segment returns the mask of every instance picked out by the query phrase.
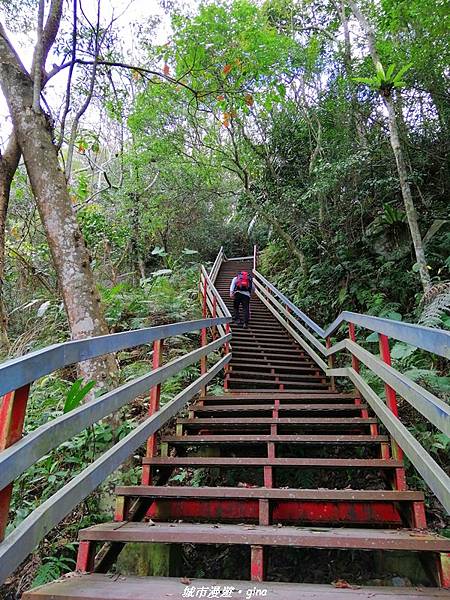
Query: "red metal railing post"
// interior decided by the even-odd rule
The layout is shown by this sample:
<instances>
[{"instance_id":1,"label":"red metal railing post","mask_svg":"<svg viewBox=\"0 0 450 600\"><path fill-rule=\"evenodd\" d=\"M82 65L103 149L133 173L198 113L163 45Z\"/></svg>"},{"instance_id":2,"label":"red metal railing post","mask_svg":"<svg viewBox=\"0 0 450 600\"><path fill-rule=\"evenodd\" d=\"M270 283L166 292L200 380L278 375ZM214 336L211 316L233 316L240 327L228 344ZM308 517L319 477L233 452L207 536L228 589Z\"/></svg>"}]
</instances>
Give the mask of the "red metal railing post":
<instances>
[{"instance_id":1,"label":"red metal railing post","mask_svg":"<svg viewBox=\"0 0 450 600\"><path fill-rule=\"evenodd\" d=\"M334 355L330 355L328 358L328 364L330 369L333 369L335 364ZM334 376L331 376L331 387L334 392L336 389L335 379ZM326 339L326 347L327 349L331 348L331 339L329 335Z\"/></svg>"},{"instance_id":2,"label":"red metal railing post","mask_svg":"<svg viewBox=\"0 0 450 600\"><path fill-rule=\"evenodd\" d=\"M30 385L28 384L3 396L0 403L0 451L4 450L18 441L22 436ZM9 510L13 485L12 483L0 491L0 542L4 539L6 528L8 521Z\"/></svg>"},{"instance_id":3,"label":"red metal railing post","mask_svg":"<svg viewBox=\"0 0 450 600\"><path fill-rule=\"evenodd\" d=\"M160 406L161 384L158 384L152 388L150 392L149 415L151 415L158 411ZM153 370L161 366L162 360L163 340L155 340L153 344L153 349L152 366ZM156 456L157 452L157 435L155 433L147 439L147 450L146 455L148 458ZM151 469L150 465L143 465L142 478L142 485L151 485Z\"/></svg>"},{"instance_id":4,"label":"red metal railing post","mask_svg":"<svg viewBox=\"0 0 450 600\"><path fill-rule=\"evenodd\" d=\"M352 322L348 324L349 334L349 339L356 343L356 339L355 326ZM360 362L358 358L351 354L352 367L359 375L360 371ZM383 444L381 450L383 458L389 458L389 449L387 445ZM371 424L370 429L371 435L376 436L379 434L378 428L378 424ZM368 413L367 409L361 409L361 418L368 418ZM356 397L355 400L355 404L359 405L363 403L360 397Z\"/></svg>"},{"instance_id":5,"label":"red metal railing post","mask_svg":"<svg viewBox=\"0 0 450 600\"><path fill-rule=\"evenodd\" d=\"M213 306L212 317L215 318L217 317L217 300L215 295L213 298ZM215 325L212 329L213 333L213 339L215 340L218 336L217 332L217 328Z\"/></svg>"},{"instance_id":6,"label":"red metal railing post","mask_svg":"<svg viewBox=\"0 0 450 600\"><path fill-rule=\"evenodd\" d=\"M387 336L383 334L378 334L379 340L380 358L389 366L391 366L391 358L389 344L389 340ZM385 385L386 401L387 405L396 417L398 417L398 409L396 393L394 389L386 383ZM393 439L392 441L392 447L394 452L394 456L399 460L403 460L403 451Z\"/></svg>"},{"instance_id":7,"label":"red metal railing post","mask_svg":"<svg viewBox=\"0 0 450 600\"><path fill-rule=\"evenodd\" d=\"M224 390L226 391L228 390L229 368L229 364L226 364L224 370L225 374L224 381ZM230 346L229 342L226 342L224 346L224 350L225 354L226 355L230 353ZM228 322L225 326L225 332L227 336L230 332L230 325Z\"/></svg>"},{"instance_id":8,"label":"red metal railing post","mask_svg":"<svg viewBox=\"0 0 450 600\"><path fill-rule=\"evenodd\" d=\"M203 297L202 314L203 318L207 318L207 281L205 277L203 288ZM200 369L201 375L205 374L207 370L207 357L205 356L200 359ZM201 346L203 347L207 345L207 331L205 327L201 329ZM200 395L205 397L207 389L205 385L201 391Z\"/></svg>"}]
</instances>

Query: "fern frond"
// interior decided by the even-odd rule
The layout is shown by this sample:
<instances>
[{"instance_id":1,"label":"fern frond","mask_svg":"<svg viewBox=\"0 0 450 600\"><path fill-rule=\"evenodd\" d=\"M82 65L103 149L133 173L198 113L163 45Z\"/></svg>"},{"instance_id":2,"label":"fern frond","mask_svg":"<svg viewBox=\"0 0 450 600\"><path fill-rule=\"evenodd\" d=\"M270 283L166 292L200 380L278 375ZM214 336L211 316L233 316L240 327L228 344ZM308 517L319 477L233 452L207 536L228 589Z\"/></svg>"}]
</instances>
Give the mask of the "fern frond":
<instances>
[{"instance_id":1,"label":"fern frond","mask_svg":"<svg viewBox=\"0 0 450 600\"><path fill-rule=\"evenodd\" d=\"M423 310L419 320L419 324L429 327L441 327L442 325L441 319L445 314L450 312L450 282L445 283L440 283L432 287L425 295L422 301Z\"/></svg>"}]
</instances>

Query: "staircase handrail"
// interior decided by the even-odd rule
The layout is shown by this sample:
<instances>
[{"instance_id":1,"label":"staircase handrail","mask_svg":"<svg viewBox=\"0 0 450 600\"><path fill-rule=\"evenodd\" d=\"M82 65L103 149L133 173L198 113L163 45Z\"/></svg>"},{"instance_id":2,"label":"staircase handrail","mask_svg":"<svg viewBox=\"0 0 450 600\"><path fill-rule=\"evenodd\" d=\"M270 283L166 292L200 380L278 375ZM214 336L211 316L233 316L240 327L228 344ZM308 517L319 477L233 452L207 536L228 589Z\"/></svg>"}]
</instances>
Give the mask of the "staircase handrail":
<instances>
[{"instance_id":1,"label":"staircase handrail","mask_svg":"<svg viewBox=\"0 0 450 600\"><path fill-rule=\"evenodd\" d=\"M447 358L450 358L450 332L442 330L395 320L347 311L343 311L325 330L295 305L260 273L256 269L253 276L266 286L295 314L318 335L325 340L339 329L343 322L354 324L374 332L379 333Z\"/></svg>"},{"instance_id":2,"label":"staircase handrail","mask_svg":"<svg viewBox=\"0 0 450 600\"><path fill-rule=\"evenodd\" d=\"M209 276L212 282L214 283L218 273L222 264L225 259L225 255L224 253L223 246L221 246L212 267L210 271Z\"/></svg>"},{"instance_id":3,"label":"staircase handrail","mask_svg":"<svg viewBox=\"0 0 450 600\"><path fill-rule=\"evenodd\" d=\"M232 356L228 352L231 334L227 333L208 344L202 333L202 346L119 387L45 424L22 438L22 431L30 385L34 380L62 367L84 360L150 342L161 345L163 338L229 324L230 317L215 318L177 323L55 345L12 360L0 366L2 398L0 402L0 502L0 541L0 585L46 535L53 528L112 473L140 446L144 443L175 415L222 370L226 367ZM157 402L154 412L149 405L149 416L128 434L31 513L4 540L12 489L12 481L49 451L149 390L157 391ZM161 383L198 361L202 364L201 376L159 409L159 392ZM226 353L210 369L206 368L206 357L223 347Z\"/></svg>"},{"instance_id":4,"label":"staircase handrail","mask_svg":"<svg viewBox=\"0 0 450 600\"><path fill-rule=\"evenodd\" d=\"M206 286L208 294L210 299L215 298L217 305L217 316L221 318L231 319L231 314L229 310L210 278L204 266L202 264L201 269L201 280L204 285L206 280Z\"/></svg>"},{"instance_id":5,"label":"staircase handrail","mask_svg":"<svg viewBox=\"0 0 450 600\"><path fill-rule=\"evenodd\" d=\"M450 478L398 418L397 393L445 435L450 436L450 405L439 398L391 366L389 336L448 358L450 334L446 331L345 311L324 331L255 269L254 278L256 295L326 374L331 377L348 377L392 436L394 452L399 453L404 452L446 510L450 515ZM355 324L378 333L380 349L380 357L374 355L356 342ZM386 393L386 401L381 399L360 374L360 363L364 364L371 372L383 381ZM345 320L349 324L349 338L336 343L332 347L330 336ZM348 351L351 356L351 367L334 368L334 355L342 351ZM309 326L319 336L326 339L326 346L305 326ZM317 354L316 349L328 359L328 364Z\"/></svg>"}]
</instances>

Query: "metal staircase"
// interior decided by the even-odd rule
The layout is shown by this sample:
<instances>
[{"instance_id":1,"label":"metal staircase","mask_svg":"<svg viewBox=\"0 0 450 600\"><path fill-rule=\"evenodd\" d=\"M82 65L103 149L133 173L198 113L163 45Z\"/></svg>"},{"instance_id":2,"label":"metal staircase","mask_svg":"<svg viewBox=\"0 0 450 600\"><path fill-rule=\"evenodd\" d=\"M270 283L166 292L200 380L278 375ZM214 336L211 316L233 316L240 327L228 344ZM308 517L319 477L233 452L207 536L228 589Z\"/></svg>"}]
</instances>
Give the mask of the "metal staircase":
<instances>
[{"instance_id":1,"label":"metal staircase","mask_svg":"<svg viewBox=\"0 0 450 600\"><path fill-rule=\"evenodd\" d=\"M450 540L427 532L423 492L407 490L403 454L397 440L407 439L404 446L413 457L415 447L401 427L394 438L393 427L369 392L359 382L359 364L353 354L352 371L334 368L330 341L322 348L328 364L317 356L318 340L298 320L302 312L283 301L283 296L256 271L256 257L227 260L221 252L209 276L203 269L202 284L204 318L212 314L208 327L217 347L224 346L224 393L210 396L206 389L208 366L202 357L202 391L185 415L177 417L175 435L161 435L158 448L154 432L148 442L141 485L116 488L117 504L114 521L81 530L76 575L25 593L23 600L131 600L161 600L169 598L255 598L261 596L283 600L334 600L343 597L374 600L450 598L450 555ZM329 580L320 585L274 582L268 559L274 547L289 553L291 548L378 552L402 551L421 557L433 587L400 589L385 587L333 587ZM245 580L217 580L205 573L205 579L188 579L168 562L168 577L133 577L108 574L124 545L134 542L169 545L175 548L183 544L238 547L248 554ZM237 271L255 269L256 292L251 302L251 322L248 330L232 324L231 361L228 352L231 301L228 292L230 280ZM198 469L225 475L232 470L241 485L181 486L169 482L176 469ZM302 471L315 486L306 489L294 483ZM159 414L159 388L154 385L151 405L155 415ZM339 377L348 377L346 389L341 392L335 381ZM160 346L155 346L154 367L160 370ZM438 464L425 460L443 484ZM202 328L202 345L206 346L206 327ZM368 481L368 488L355 486ZM429 485L437 487L431 475Z\"/></svg>"}]
</instances>

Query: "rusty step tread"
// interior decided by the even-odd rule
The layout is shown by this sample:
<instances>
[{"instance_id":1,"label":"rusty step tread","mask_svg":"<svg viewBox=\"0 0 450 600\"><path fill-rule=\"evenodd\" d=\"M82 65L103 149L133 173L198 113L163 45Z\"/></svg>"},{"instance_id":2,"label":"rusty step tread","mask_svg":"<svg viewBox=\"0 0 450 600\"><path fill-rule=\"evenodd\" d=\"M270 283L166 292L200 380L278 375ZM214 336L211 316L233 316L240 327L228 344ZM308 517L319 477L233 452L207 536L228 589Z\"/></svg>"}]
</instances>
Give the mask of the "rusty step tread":
<instances>
[{"instance_id":1,"label":"rusty step tread","mask_svg":"<svg viewBox=\"0 0 450 600\"><path fill-rule=\"evenodd\" d=\"M251 371L247 371L233 368L229 371L233 381L236 378L232 375L237 375L242 376L249 375L251 376L258 375L258 377L264 377L271 378L278 377L282 378L295 380L295 378L320 381L326 378L325 374L322 375L297 373L292 374L286 373L267 373Z\"/></svg>"},{"instance_id":2,"label":"rusty step tread","mask_svg":"<svg viewBox=\"0 0 450 600\"><path fill-rule=\"evenodd\" d=\"M297 399L324 398L353 399L360 396L355 392L341 392L331 391L327 392L323 391L316 392L312 391L304 392L292 392L280 391L258 392L253 390L249 392L237 392L220 395L206 395L203 400L232 399L239 400L247 398L264 399Z\"/></svg>"},{"instance_id":3,"label":"rusty step tread","mask_svg":"<svg viewBox=\"0 0 450 600\"><path fill-rule=\"evenodd\" d=\"M242 425L246 426L259 425L269 425L273 424L280 425L362 425L376 424L378 422L377 418L345 417L280 417L276 418L270 417L234 417L232 418L226 417L216 418L181 418L177 419L177 424L189 426L199 426L215 427L225 425Z\"/></svg>"},{"instance_id":4,"label":"rusty step tread","mask_svg":"<svg viewBox=\"0 0 450 600\"><path fill-rule=\"evenodd\" d=\"M348 435L344 434L324 435L301 435L297 434L289 435L262 435L258 434L246 435L230 435L232 434L218 435L209 435L163 436L161 441L173 444L189 444L194 445L204 443L217 444L240 443L264 443L271 442L278 443L327 444L376 444L389 442L389 436L380 435L376 436L366 435Z\"/></svg>"},{"instance_id":5,"label":"rusty step tread","mask_svg":"<svg viewBox=\"0 0 450 600\"><path fill-rule=\"evenodd\" d=\"M262 350L267 350L277 352L284 352L285 350L296 349L297 347L294 341L287 340L282 344L277 343L260 339L255 341L249 340L234 340L233 343L238 349L243 349L250 348L254 352L259 352Z\"/></svg>"},{"instance_id":6,"label":"rusty step tread","mask_svg":"<svg viewBox=\"0 0 450 600\"><path fill-rule=\"evenodd\" d=\"M296 381L298 380L289 381L283 380L279 378L279 380L275 382L275 374L274 377L274 381L272 382L264 379L250 378L233 377L230 371L229 384L242 383L247 383L251 382L253 384L259 383L269 385L267 384L278 385L296 385L300 388L307 387L328 387L328 383L321 383L318 381Z\"/></svg>"},{"instance_id":7,"label":"rusty step tread","mask_svg":"<svg viewBox=\"0 0 450 600\"><path fill-rule=\"evenodd\" d=\"M395 459L359 459L337 458L278 458L232 457L198 457L194 456L176 457L144 457L141 463L159 466L205 466L256 467L261 466L288 467L325 468L364 469L368 468L372 469L394 469L403 467L403 462Z\"/></svg>"},{"instance_id":8,"label":"rusty step tread","mask_svg":"<svg viewBox=\"0 0 450 600\"><path fill-rule=\"evenodd\" d=\"M352 528L336 528L275 526L185 523L171 523L157 522L151 526L144 522L110 522L93 526L79 531L79 540L127 542L186 543L209 544L282 546L348 549L430 551L435 552L450 552L450 538L443 538L426 532L407 530Z\"/></svg>"},{"instance_id":9,"label":"rusty step tread","mask_svg":"<svg viewBox=\"0 0 450 600\"><path fill-rule=\"evenodd\" d=\"M291 411L306 412L313 411L360 411L364 409L369 409L367 404L356 405L354 404L319 404L304 403L300 404L287 404L278 406L279 411ZM270 411L276 408L275 404L260 405L256 404L241 405L237 404L235 405L220 405L208 406L195 405L189 408L195 412L220 412L261 411Z\"/></svg>"},{"instance_id":10,"label":"rusty step tread","mask_svg":"<svg viewBox=\"0 0 450 600\"><path fill-rule=\"evenodd\" d=\"M181 600L185 589L191 586L198 590L227 589L234 588L235 592L228 596L234 600L245 598L256 589L265 590L264 597L274 600L341 600L345 598L359 600L441 600L450 598L448 591L435 588L362 587L358 586L354 589L340 589L331 585L301 584L296 583L240 581L209 579L193 579L183 583L181 577L156 577L112 576L108 574L93 573L89 574L74 573L68 578L57 580L24 593L21 600L169 600Z\"/></svg>"},{"instance_id":11,"label":"rusty step tread","mask_svg":"<svg viewBox=\"0 0 450 600\"><path fill-rule=\"evenodd\" d=\"M137 485L135 486L117 486L115 490L116 495L138 497L212 498L272 499L277 500L336 501L340 500L347 501L375 501L398 502L424 501L424 492L412 491L380 490L326 489L296 489L266 488L211 487L151 486Z\"/></svg>"},{"instance_id":12,"label":"rusty step tread","mask_svg":"<svg viewBox=\"0 0 450 600\"><path fill-rule=\"evenodd\" d=\"M259 399L249 397L251 398L244 398L240 400L227 400L225 399L217 401L208 401L204 402L204 406L214 406L223 405L236 406L242 403L250 404L263 405L269 403L275 403L277 399L266 398L262 397ZM353 404L349 400L330 397L331 398L313 397L309 397L311 398L295 400L297 399L280 399L279 402L284 406L286 406L297 403L325 404L327 403L331 404L344 403Z\"/></svg>"},{"instance_id":13,"label":"rusty step tread","mask_svg":"<svg viewBox=\"0 0 450 600\"><path fill-rule=\"evenodd\" d=\"M252 357L248 356L235 356L233 353L231 364L238 363L245 364L249 366L262 365L266 365L269 363L273 365L277 368L309 368L307 367L316 368L320 368L313 361L303 360L293 360L289 361L273 359L272 357L256 356L252 355Z\"/></svg>"},{"instance_id":14,"label":"rusty step tread","mask_svg":"<svg viewBox=\"0 0 450 600\"><path fill-rule=\"evenodd\" d=\"M313 393L316 391L321 391L325 393L332 390L327 387L323 388L321 385L317 385L316 389L308 390L304 389L304 388L314 384L310 384L304 383L302 386L300 381L300 384L298 388L290 391L307 393L311 392ZM229 391L236 392L261 391L262 393L267 392L273 392L277 390L272 387L270 388L263 388L254 387L250 388L236 388ZM249 383L253 380L244 380L244 383ZM292 382L288 382L288 385L293 385ZM285 390L278 390L281 391L287 391ZM264 383L269 383L265 381Z\"/></svg>"},{"instance_id":15,"label":"rusty step tread","mask_svg":"<svg viewBox=\"0 0 450 600\"><path fill-rule=\"evenodd\" d=\"M266 360L248 362L244 359L232 359L229 365L235 368L249 367L255 369L273 369L278 372L282 371L307 372L311 372L320 371L320 367L316 365L294 364L289 365L283 364L271 363L270 359Z\"/></svg>"}]
</instances>

